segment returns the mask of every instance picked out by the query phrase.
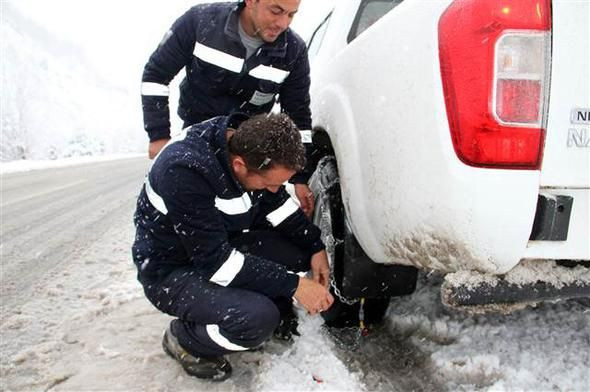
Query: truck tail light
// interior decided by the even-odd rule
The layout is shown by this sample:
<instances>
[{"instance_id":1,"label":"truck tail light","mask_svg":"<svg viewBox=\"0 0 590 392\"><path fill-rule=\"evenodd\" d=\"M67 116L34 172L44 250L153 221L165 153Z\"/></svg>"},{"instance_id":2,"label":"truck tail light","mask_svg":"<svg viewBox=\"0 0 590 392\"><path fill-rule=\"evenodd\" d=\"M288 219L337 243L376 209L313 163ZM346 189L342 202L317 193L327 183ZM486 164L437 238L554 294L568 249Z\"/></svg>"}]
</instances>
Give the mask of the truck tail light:
<instances>
[{"instance_id":1,"label":"truck tail light","mask_svg":"<svg viewBox=\"0 0 590 392\"><path fill-rule=\"evenodd\" d=\"M461 161L473 166L518 169L540 169L545 133L550 68L551 20L550 0L456 0L445 10L439 22L439 47L441 74L450 129L455 150Z\"/></svg>"}]
</instances>

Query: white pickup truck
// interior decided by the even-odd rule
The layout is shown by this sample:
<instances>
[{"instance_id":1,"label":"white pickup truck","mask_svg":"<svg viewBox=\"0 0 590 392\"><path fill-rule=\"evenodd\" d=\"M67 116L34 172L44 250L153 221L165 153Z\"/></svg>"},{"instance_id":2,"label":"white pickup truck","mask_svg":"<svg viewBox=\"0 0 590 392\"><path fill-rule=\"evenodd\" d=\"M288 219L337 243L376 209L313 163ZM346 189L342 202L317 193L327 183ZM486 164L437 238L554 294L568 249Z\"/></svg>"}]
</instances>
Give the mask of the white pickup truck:
<instances>
[{"instance_id":1,"label":"white pickup truck","mask_svg":"<svg viewBox=\"0 0 590 392\"><path fill-rule=\"evenodd\" d=\"M341 0L311 37L309 49L312 72L312 108L317 159L322 158L310 184L317 195L316 223L323 228L335 274L334 285L342 302L353 304L355 299L407 294L415 288L415 268L446 272L442 301L451 306L496 306L566 297L589 296L590 216L590 2L561 0Z\"/></svg>"}]
</instances>

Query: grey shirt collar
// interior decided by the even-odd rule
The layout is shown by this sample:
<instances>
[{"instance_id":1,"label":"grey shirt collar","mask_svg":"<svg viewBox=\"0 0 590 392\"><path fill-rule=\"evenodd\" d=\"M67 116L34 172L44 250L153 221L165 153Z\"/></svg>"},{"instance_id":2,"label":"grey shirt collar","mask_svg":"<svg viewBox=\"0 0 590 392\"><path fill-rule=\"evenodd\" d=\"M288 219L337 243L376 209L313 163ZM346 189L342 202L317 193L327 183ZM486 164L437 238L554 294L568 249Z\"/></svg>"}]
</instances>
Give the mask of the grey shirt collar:
<instances>
[{"instance_id":1,"label":"grey shirt collar","mask_svg":"<svg viewBox=\"0 0 590 392\"><path fill-rule=\"evenodd\" d=\"M241 21L238 21L238 32L242 43L246 49L246 59L250 58L264 43L264 42L261 38L249 36L245 31L242 26Z\"/></svg>"}]
</instances>

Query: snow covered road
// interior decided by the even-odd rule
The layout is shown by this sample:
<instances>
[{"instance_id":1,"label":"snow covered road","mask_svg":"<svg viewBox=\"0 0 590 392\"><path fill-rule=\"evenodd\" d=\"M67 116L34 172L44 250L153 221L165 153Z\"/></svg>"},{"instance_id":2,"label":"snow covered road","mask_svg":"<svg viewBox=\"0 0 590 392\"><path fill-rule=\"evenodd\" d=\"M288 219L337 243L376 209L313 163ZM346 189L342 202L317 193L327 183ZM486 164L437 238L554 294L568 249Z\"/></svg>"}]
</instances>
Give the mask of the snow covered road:
<instances>
[{"instance_id":1,"label":"snow covered road","mask_svg":"<svg viewBox=\"0 0 590 392\"><path fill-rule=\"evenodd\" d=\"M131 218L135 201L148 161L140 159L2 176L2 311L0 325L0 391L50 391L183 391L194 390L227 391L325 390L338 391L443 390L472 389L544 391L549 390L590 391L590 308L577 301L549 304L508 315L472 316L443 309L439 299L440 276L422 274L415 295L393 300L386 325L363 340L359 349L353 352L339 348L321 328L321 319L301 315L300 336L291 347L270 341L262 351L241 353L230 357L235 372L232 378L220 384L212 384L189 377L160 349L161 335L170 317L158 313L144 298L129 254L134 232Z\"/></svg>"},{"instance_id":2,"label":"snow covered road","mask_svg":"<svg viewBox=\"0 0 590 392\"><path fill-rule=\"evenodd\" d=\"M86 248L94 241L111 225L114 216L123 215L129 220L132 215L132 207L149 163L147 159L118 160L44 170L7 174L2 177L2 223L0 231L2 238L2 265L3 283L1 293L3 308L11 309L28 299L26 294L32 285L54 268L64 268L60 264L68 264L78 251Z\"/></svg>"}]
</instances>

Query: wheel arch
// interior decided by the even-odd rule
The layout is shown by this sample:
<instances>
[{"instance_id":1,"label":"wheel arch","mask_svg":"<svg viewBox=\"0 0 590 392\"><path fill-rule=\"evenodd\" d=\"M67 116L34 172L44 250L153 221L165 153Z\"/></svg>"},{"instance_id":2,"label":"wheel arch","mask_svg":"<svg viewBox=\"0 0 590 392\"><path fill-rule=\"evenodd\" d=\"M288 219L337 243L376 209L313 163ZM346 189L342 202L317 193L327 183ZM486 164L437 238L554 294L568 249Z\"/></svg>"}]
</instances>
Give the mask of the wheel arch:
<instances>
[{"instance_id":1,"label":"wheel arch","mask_svg":"<svg viewBox=\"0 0 590 392\"><path fill-rule=\"evenodd\" d=\"M342 199L345 212L350 219L351 229L362 248L373 260L377 260L381 244L379 242L380 236L374 232L369 219L367 197L367 187L364 183L361 158L362 141L360 137L363 133L358 128L355 118L355 111L345 92L339 86L329 85L314 93L312 102L319 102L320 104L312 107L314 122L314 137L317 131L319 138L327 138L324 142L328 144L336 159L339 170Z\"/></svg>"}]
</instances>

